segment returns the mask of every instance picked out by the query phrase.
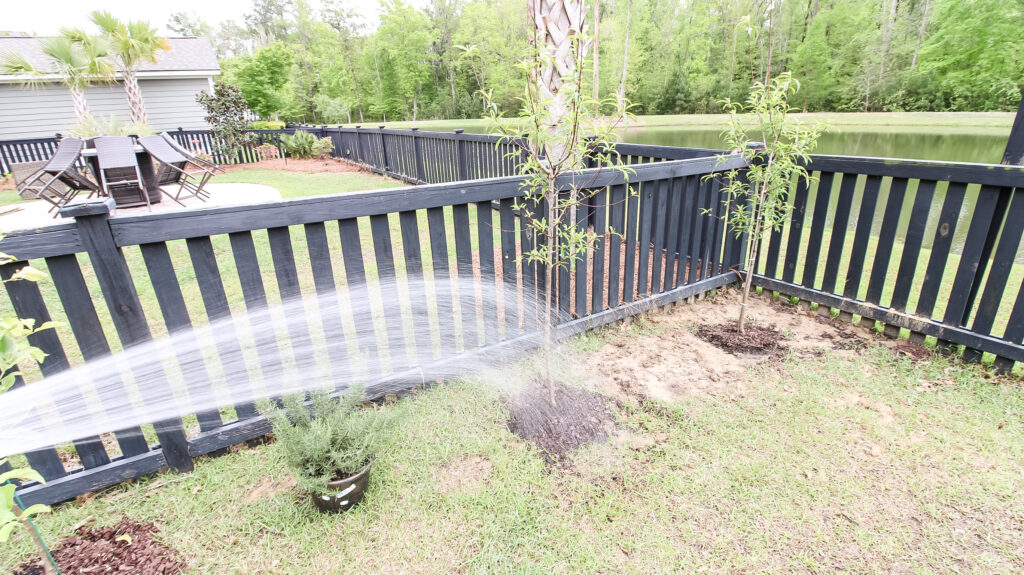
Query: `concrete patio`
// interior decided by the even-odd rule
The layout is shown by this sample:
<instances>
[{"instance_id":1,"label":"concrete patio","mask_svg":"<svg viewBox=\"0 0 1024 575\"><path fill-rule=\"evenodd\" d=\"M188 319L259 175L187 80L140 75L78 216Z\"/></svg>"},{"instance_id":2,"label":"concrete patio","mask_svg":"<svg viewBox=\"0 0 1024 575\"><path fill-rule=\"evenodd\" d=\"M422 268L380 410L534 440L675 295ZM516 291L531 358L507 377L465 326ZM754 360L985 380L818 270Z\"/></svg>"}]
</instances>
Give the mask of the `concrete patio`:
<instances>
[{"instance_id":1,"label":"concrete patio","mask_svg":"<svg viewBox=\"0 0 1024 575\"><path fill-rule=\"evenodd\" d=\"M214 207L281 201L281 193L276 189L267 185L244 183L210 183L204 188L210 192L210 198L204 202L188 194L183 194L181 201L184 207L165 195L161 202L152 205L152 213L199 209ZM0 212L10 212L0 215L0 232L9 233L16 230L37 229L60 224L64 222L63 218L56 217L49 211L53 205L41 200L33 200L0 207ZM146 206L130 208L118 208L112 217L150 213ZM167 186L170 191L176 190L176 186Z\"/></svg>"}]
</instances>

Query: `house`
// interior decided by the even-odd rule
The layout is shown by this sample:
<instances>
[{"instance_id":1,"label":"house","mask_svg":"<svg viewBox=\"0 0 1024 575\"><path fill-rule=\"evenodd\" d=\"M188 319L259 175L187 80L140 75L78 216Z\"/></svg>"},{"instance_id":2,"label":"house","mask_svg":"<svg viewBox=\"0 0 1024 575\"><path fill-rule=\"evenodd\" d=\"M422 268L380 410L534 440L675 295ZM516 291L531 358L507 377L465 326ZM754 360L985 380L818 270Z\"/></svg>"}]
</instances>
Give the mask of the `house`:
<instances>
[{"instance_id":1,"label":"house","mask_svg":"<svg viewBox=\"0 0 1024 575\"><path fill-rule=\"evenodd\" d=\"M204 129L208 127L204 119L205 114L195 100L196 93L213 90L213 79L220 71L214 50L208 39L192 37L168 38L172 49L161 53L156 62L143 64L139 69L138 80L145 102L149 124L158 131L176 129ZM52 137L57 133L65 131L77 122L68 88L54 74L53 81L36 88L24 86L21 78L5 74L0 69L0 140ZM91 114L100 118L115 116L127 122L129 117L128 104L122 84L116 80L113 84L99 84L88 87L85 92ZM22 54L37 68L47 70L47 60L40 50L37 37L0 37L0 54L10 51Z\"/></svg>"}]
</instances>

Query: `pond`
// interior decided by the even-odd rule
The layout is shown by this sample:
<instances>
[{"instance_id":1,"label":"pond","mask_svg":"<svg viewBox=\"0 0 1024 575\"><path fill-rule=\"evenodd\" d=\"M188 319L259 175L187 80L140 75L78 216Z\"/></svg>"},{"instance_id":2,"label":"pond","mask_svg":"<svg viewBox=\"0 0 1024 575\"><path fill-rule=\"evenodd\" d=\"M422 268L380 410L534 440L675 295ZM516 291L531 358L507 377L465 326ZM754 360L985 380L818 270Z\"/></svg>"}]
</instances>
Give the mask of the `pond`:
<instances>
[{"instance_id":1,"label":"pond","mask_svg":"<svg viewBox=\"0 0 1024 575\"><path fill-rule=\"evenodd\" d=\"M986 163L1000 163L1006 145L1008 134L993 130L985 130L981 133L957 131L946 132L928 131L906 131L906 127L894 127L891 132L873 127L860 128L847 126L830 129L821 136L816 153L827 154ZM633 143L685 147L718 148L722 146L721 130L704 127L690 127L682 126L664 127L656 126L632 128L623 131L623 141Z\"/></svg>"}]
</instances>

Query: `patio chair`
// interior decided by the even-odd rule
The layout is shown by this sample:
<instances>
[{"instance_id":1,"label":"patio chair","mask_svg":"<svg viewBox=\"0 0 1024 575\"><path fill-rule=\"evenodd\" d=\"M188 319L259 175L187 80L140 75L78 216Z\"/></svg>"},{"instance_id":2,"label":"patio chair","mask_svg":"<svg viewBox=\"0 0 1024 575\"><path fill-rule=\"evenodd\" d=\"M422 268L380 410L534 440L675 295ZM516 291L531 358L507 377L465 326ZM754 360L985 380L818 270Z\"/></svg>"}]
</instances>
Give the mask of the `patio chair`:
<instances>
[{"instance_id":1,"label":"patio chair","mask_svg":"<svg viewBox=\"0 0 1024 575\"><path fill-rule=\"evenodd\" d=\"M74 199L81 191L88 190L91 195L99 192L98 186L80 173L77 164L84 144L83 140L75 138L62 138L55 153L41 168L18 185L19 194L31 194L52 204L50 211L56 211Z\"/></svg>"},{"instance_id":2,"label":"patio chair","mask_svg":"<svg viewBox=\"0 0 1024 575\"><path fill-rule=\"evenodd\" d=\"M190 163L198 167L202 167L211 171L215 174L225 172L224 168L210 161L200 157L194 153L181 146L168 132L164 132L159 135L170 145L170 147L187 158Z\"/></svg>"},{"instance_id":3,"label":"patio chair","mask_svg":"<svg viewBox=\"0 0 1024 575\"><path fill-rule=\"evenodd\" d=\"M180 204L180 197L183 191L187 191L200 200L205 201L209 198L209 193L204 190L205 185L214 174L213 170L191 162L187 157L176 150L162 136L146 136L138 139L138 143L155 159L160 162L160 167L157 173L157 181L159 186L178 184L178 191L173 194L161 188L163 193ZM189 169L190 164L196 169Z\"/></svg>"},{"instance_id":4,"label":"patio chair","mask_svg":"<svg viewBox=\"0 0 1024 575\"><path fill-rule=\"evenodd\" d=\"M98 167L98 177L101 188L114 198L118 206L127 207L145 205L151 210L149 196L135 153L134 143L129 136L104 136L93 139Z\"/></svg>"}]
</instances>

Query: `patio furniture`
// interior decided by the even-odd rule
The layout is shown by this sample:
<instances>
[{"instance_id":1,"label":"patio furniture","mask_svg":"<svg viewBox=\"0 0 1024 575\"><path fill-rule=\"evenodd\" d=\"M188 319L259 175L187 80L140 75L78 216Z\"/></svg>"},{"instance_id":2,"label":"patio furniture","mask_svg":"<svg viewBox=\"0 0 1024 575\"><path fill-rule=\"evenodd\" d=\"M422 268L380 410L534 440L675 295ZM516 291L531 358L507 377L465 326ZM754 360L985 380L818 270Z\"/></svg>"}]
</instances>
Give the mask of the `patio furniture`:
<instances>
[{"instance_id":1,"label":"patio furniture","mask_svg":"<svg viewBox=\"0 0 1024 575\"><path fill-rule=\"evenodd\" d=\"M93 139L99 181L102 189L121 207L128 207L145 205L151 209L150 196L137 159L135 146L130 137L124 136L104 136Z\"/></svg>"},{"instance_id":2,"label":"patio furniture","mask_svg":"<svg viewBox=\"0 0 1024 575\"><path fill-rule=\"evenodd\" d=\"M21 186L29 177L35 176L46 163L46 161L31 161L11 164L11 174L16 187L19 191L19 194L22 199L28 200L37 198L36 189L31 186ZM53 185L66 186L58 182Z\"/></svg>"},{"instance_id":3,"label":"patio furniture","mask_svg":"<svg viewBox=\"0 0 1024 575\"><path fill-rule=\"evenodd\" d=\"M210 161L200 157L194 153L181 146L167 131L159 134L173 149L187 158L189 162L198 167L202 167L211 171L215 174L225 172L224 168Z\"/></svg>"},{"instance_id":4,"label":"patio furniture","mask_svg":"<svg viewBox=\"0 0 1024 575\"><path fill-rule=\"evenodd\" d=\"M91 195L99 191L98 186L80 173L77 164L84 144L83 140L75 138L63 138L59 143L58 148L52 157L32 175L25 179L18 187L19 193L29 193L52 204L51 211L55 211L70 202L81 191L88 190Z\"/></svg>"},{"instance_id":5,"label":"patio furniture","mask_svg":"<svg viewBox=\"0 0 1024 575\"><path fill-rule=\"evenodd\" d=\"M164 189L163 192L181 205L180 196L185 190L204 202L209 198L209 193L204 190L205 185L214 174L213 170L205 168L190 161L187 157L176 150L162 136L146 136L138 139L139 144L154 158L161 163L156 176L157 182L159 186L178 184L178 190L174 195ZM190 169L190 164L195 169Z\"/></svg>"}]
</instances>

